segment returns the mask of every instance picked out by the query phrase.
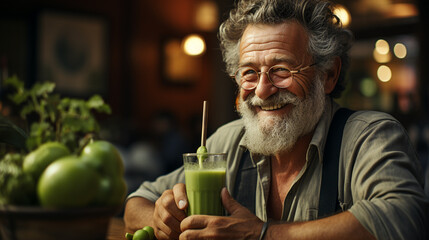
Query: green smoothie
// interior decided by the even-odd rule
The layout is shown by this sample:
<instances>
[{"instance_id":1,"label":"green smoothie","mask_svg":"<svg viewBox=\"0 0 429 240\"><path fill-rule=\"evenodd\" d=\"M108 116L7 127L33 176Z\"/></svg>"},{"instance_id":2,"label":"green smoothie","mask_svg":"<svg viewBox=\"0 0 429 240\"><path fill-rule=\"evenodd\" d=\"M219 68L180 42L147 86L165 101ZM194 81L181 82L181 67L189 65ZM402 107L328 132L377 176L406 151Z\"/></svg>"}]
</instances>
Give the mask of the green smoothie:
<instances>
[{"instance_id":1,"label":"green smoothie","mask_svg":"<svg viewBox=\"0 0 429 240\"><path fill-rule=\"evenodd\" d=\"M200 214L207 215L216 215L220 216L223 215L223 207L220 194L223 187L225 187L225 168L213 169L197 169L185 170L185 174L186 188L189 206L188 211L188 215Z\"/></svg>"}]
</instances>

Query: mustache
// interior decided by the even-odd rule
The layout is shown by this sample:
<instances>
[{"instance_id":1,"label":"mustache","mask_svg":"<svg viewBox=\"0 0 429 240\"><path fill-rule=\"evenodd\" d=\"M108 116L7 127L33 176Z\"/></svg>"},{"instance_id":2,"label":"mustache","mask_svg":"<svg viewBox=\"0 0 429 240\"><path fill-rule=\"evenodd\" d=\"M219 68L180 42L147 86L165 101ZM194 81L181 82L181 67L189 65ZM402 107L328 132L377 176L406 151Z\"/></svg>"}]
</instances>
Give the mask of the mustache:
<instances>
[{"instance_id":1,"label":"mustache","mask_svg":"<svg viewBox=\"0 0 429 240\"><path fill-rule=\"evenodd\" d=\"M252 107L256 106L265 107L279 104L283 105L290 104L297 105L303 100L291 93L286 91L282 91L275 94L266 99L265 100L260 98L254 93L249 94L249 96L242 102L248 107Z\"/></svg>"}]
</instances>

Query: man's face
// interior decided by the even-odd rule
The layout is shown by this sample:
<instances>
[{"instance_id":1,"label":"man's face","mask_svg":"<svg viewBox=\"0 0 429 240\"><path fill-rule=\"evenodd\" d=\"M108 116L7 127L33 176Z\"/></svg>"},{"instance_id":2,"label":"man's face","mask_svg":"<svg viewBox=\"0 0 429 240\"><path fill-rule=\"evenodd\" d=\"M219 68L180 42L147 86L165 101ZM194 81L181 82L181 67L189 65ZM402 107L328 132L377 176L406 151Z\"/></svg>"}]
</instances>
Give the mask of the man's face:
<instances>
[{"instance_id":1,"label":"man's face","mask_svg":"<svg viewBox=\"0 0 429 240\"><path fill-rule=\"evenodd\" d=\"M266 74L261 74L258 85L252 90L240 89L240 102L239 111L244 119L246 130L245 141L251 151L268 155L290 150L300 137L312 131L317 123L323 111L325 99L324 88L322 81L316 75L313 67L302 72L295 74L291 85L283 90L272 85ZM272 25L249 25L243 34L240 45L240 67L250 66L259 71L266 72L270 67L280 64L292 70L300 69L313 63L310 55L307 50L308 46L308 36L301 24L294 22L287 22L282 24Z\"/></svg>"}]
</instances>

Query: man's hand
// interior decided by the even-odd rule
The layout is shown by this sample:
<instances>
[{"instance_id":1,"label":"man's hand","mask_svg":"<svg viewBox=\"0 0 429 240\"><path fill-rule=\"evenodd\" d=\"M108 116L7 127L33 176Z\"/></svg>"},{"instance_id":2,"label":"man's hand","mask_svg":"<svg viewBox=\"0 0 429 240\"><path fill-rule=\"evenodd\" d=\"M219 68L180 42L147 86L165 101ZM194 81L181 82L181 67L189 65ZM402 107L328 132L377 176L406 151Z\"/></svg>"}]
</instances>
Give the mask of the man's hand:
<instances>
[{"instance_id":1,"label":"man's hand","mask_svg":"<svg viewBox=\"0 0 429 240\"><path fill-rule=\"evenodd\" d=\"M166 190L161 196L155 203L155 209L153 215L153 219L155 234L158 240L167 239L178 239L181 232L180 226L180 222L187 216L185 210L188 205L185 186L183 183L175 185L172 190Z\"/></svg>"},{"instance_id":2,"label":"man's hand","mask_svg":"<svg viewBox=\"0 0 429 240\"><path fill-rule=\"evenodd\" d=\"M182 234L180 235L180 239L257 239L262 228L263 222L246 208L241 205L233 199L225 188L224 188L221 193L223 205L230 215L227 217L214 216L200 215L193 215L186 218L181 222L180 227Z\"/></svg>"}]
</instances>

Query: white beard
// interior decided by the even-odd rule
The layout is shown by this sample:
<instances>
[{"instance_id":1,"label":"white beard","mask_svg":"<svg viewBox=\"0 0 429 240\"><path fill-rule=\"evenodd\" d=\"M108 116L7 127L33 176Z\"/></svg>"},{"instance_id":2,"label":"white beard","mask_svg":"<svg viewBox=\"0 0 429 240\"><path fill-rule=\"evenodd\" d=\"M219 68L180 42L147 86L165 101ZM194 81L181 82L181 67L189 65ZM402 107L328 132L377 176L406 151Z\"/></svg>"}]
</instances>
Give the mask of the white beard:
<instances>
[{"instance_id":1,"label":"white beard","mask_svg":"<svg viewBox=\"0 0 429 240\"><path fill-rule=\"evenodd\" d=\"M272 96L266 100L261 99L252 93L245 101L240 101L239 112L243 119L245 128L244 141L247 147L252 153L256 153L264 155L272 155L278 153L290 151L293 147L299 138L313 131L321 116L324 110L325 98L324 87L320 78L316 78L309 91L309 96L304 99L299 98L287 91L279 91L276 95ZM286 103L294 105L288 116L270 116L259 119L254 110L254 106L269 105L276 103L284 104Z\"/></svg>"}]
</instances>

